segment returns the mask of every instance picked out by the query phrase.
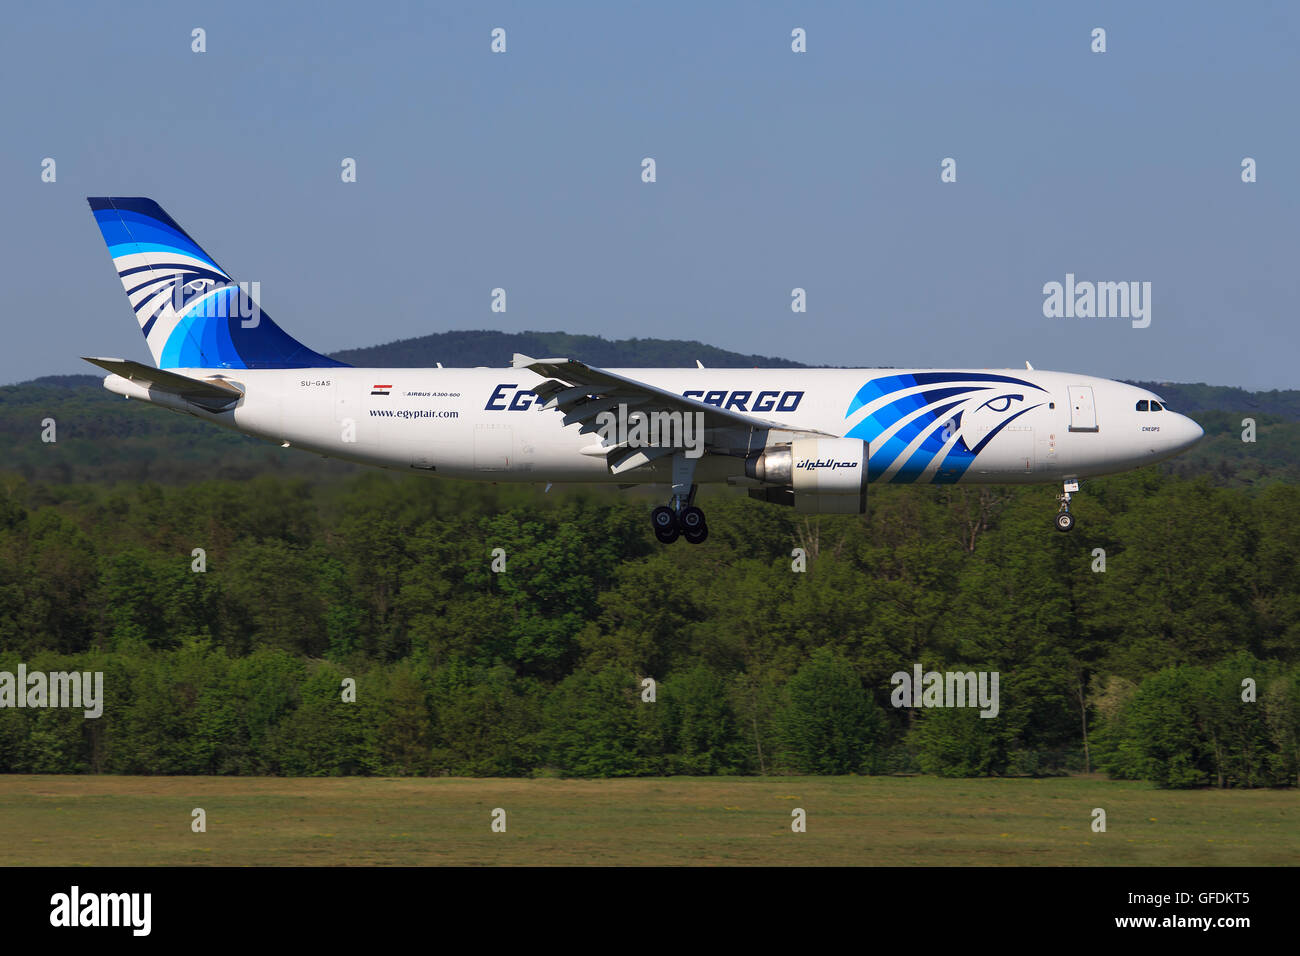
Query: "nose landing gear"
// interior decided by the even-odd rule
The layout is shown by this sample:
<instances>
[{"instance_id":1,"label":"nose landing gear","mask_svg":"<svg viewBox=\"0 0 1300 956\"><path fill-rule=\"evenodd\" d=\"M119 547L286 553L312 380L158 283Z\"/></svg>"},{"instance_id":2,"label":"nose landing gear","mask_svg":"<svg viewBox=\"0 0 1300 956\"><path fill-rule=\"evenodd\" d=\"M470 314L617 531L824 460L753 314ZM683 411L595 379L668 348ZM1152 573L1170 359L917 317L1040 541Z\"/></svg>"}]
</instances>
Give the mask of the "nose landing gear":
<instances>
[{"instance_id":1,"label":"nose landing gear","mask_svg":"<svg viewBox=\"0 0 1300 956\"><path fill-rule=\"evenodd\" d=\"M1071 531L1075 525L1075 520L1069 509L1069 505L1072 493L1077 493L1079 489L1079 483L1076 479L1064 482L1063 492L1057 496L1060 505L1055 520L1055 525L1058 531L1065 532Z\"/></svg>"}]
</instances>

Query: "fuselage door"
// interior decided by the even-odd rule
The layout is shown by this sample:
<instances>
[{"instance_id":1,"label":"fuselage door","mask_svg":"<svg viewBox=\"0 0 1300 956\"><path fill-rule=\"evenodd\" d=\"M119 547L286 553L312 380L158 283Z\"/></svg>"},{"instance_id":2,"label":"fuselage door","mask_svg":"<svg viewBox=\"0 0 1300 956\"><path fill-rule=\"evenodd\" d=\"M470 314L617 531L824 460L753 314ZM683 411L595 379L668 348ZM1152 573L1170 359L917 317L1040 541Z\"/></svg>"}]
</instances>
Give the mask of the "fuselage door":
<instances>
[{"instance_id":1,"label":"fuselage door","mask_svg":"<svg viewBox=\"0 0 1300 956\"><path fill-rule=\"evenodd\" d=\"M1070 403L1070 420L1069 431L1074 432L1095 432L1099 431L1096 415L1093 391L1091 386L1072 385L1068 388Z\"/></svg>"},{"instance_id":2,"label":"fuselage door","mask_svg":"<svg viewBox=\"0 0 1300 956\"><path fill-rule=\"evenodd\" d=\"M506 471L510 469L514 455L512 426L497 424L479 424L475 426L474 439L474 448L475 470L480 471Z\"/></svg>"}]
</instances>

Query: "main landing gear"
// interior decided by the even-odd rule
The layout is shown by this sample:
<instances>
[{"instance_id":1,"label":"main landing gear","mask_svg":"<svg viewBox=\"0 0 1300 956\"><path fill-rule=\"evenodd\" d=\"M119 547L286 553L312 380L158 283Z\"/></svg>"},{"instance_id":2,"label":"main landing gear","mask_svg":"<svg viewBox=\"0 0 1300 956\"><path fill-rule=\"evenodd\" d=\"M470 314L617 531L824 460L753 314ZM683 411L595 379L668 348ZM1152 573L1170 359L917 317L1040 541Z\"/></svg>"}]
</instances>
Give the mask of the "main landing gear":
<instances>
[{"instance_id":1,"label":"main landing gear","mask_svg":"<svg viewBox=\"0 0 1300 956\"><path fill-rule=\"evenodd\" d=\"M1055 520L1055 525L1058 531L1065 532L1071 531L1075 525L1075 520L1069 509L1069 505L1072 493L1077 493L1079 489L1079 482L1074 480L1064 482L1063 492L1057 496L1060 505Z\"/></svg>"},{"instance_id":2,"label":"main landing gear","mask_svg":"<svg viewBox=\"0 0 1300 956\"><path fill-rule=\"evenodd\" d=\"M692 545L701 543L709 536L704 512L693 504L698 485L692 484L696 460L687 458L681 452L673 455L673 494L669 505L656 507L650 515L655 534L661 543L670 544L683 535Z\"/></svg>"},{"instance_id":3,"label":"main landing gear","mask_svg":"<svg viewBox=\"0 0 1300 956\"><path fill-rule=\"evenodd\" d=\"M661 543L669 544L677 540L678 536L684 536L687 541L694 544L702 543L708 537L708 530L703 510L692 505L688 505L677 510L670 506L659 506L652 511L651 518L656 536Z\"/></svg>"}]
</instances>

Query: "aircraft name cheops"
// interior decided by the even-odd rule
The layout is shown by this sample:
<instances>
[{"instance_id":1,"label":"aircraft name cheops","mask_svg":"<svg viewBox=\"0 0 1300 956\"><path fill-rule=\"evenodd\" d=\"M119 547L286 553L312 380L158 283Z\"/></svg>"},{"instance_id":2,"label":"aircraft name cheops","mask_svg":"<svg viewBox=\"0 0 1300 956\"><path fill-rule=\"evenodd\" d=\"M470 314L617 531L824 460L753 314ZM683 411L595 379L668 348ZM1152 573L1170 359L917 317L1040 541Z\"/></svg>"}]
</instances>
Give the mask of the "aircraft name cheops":
<instances>
[{"instance_id":1,"label":"aircraft name cheops","mask_svg":"<svg viewBox=\"0 0 1300 956\"><path fill-rule=\"evenodd\" d=\"M801 390L782 391L778 390L690 390L683 393L683 397L697 400L704 404L727 410L746 412L793 412L797 410L805 392ZM484 407L488 411L510 410L523 411L533 407L541 407L544 400L531 391L519 388L517 383L497 384Z\"/></svg>"}]
</instances>

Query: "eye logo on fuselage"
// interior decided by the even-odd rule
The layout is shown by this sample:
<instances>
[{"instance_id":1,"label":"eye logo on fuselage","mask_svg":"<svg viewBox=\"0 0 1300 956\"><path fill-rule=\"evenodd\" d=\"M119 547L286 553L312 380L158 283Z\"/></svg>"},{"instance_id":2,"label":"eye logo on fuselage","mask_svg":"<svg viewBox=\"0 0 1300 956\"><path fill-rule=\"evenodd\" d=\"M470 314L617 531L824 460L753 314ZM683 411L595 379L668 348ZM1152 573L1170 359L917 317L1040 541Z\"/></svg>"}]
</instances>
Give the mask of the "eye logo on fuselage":
<instances>
[{"instance_id":1,"label":"eye logo on fuselage","mask_svg":"<svg viewBox=\"0 0 1300 956\"><path fill-rule=\"evenodd\" d=\"M908 374L891 374L867 381L855 395L844 414L846 421L858 417L845 436L868 441L871 453L868 464L869 479L905 483L919 479L939 483L955 483L992 439L1017 418L1043 403L1028 401L1047 391L1033 382L1012 376L973 372L919 372Z\"/></svg>"}]
</instances>

